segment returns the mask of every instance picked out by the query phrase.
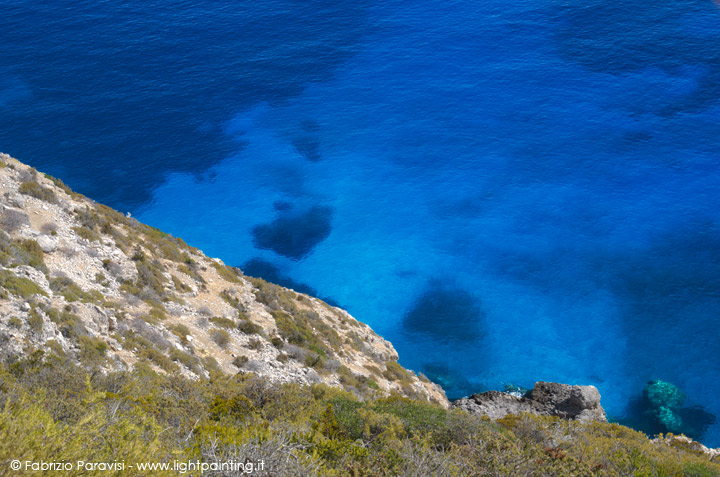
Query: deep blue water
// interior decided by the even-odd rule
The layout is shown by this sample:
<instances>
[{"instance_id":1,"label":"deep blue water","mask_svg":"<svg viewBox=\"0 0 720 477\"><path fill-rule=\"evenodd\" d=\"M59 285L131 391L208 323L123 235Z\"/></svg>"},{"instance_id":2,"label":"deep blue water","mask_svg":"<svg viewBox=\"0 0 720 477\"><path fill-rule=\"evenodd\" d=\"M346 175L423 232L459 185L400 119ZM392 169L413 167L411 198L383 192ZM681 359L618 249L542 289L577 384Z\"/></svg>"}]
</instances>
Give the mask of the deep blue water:
<instances>
[{"instance_id":1,"label":"deep blue water","mask_svg":"<svg viewBox=\"0 0 720 477\"><path fill-rule=\"evenodd\" d=\"M452 396L544 380L597 385L610 416L652 432L635 404L650 379L670 380L686 392L685 430L710 445L720 446L720 363L720 167L720 9L710 1L544 1L527 4L503 1L257 1L226 4L166 0L121 5L117 2L63 0L44 7L25 0L0 6L0 149L61 178L77 190L179 236L228 263L340 304L394 343L404 364L441 382Z\"/></svg>"}]
</instances>

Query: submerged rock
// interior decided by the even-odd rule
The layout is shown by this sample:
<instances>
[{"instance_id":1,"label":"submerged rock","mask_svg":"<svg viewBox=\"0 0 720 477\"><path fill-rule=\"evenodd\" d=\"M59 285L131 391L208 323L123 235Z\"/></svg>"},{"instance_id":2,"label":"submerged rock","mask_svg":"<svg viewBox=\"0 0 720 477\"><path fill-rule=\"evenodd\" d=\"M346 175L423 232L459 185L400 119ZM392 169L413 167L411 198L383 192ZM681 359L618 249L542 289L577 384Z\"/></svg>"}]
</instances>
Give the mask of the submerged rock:
<instances>
[{"instance_id":1,"label":"submerged rock","mask_svg":"<svg viewBox=\"0 0 720 477\"><path fill-rule=\"evenodd\" d=\"M606 414L600 403L600 392L593 386L574 386L556 383L539 382L524 396L520 397L510 394L497 391L491 391L477 394L454 401L451 406L463 409L473 413L487 416L492 419L498 419L510 414L517 414L525 412L533 414L555 416L571 420L607 422Z\"/></svg>"},{"instance_id":2,"label":"submerged rock","mask_svg":"<svg viewBox=\"0 0 720 477\"><path fill-rule=\"evenodd\" d=\"M666 381L660 380L655 380L649 382L645 387L643 392L652 407L652 411L656 418L668 431L681 434L683 425L682 419L678 413L686 398L685 394L676 386Z\"/></svg>"}]
</instances>

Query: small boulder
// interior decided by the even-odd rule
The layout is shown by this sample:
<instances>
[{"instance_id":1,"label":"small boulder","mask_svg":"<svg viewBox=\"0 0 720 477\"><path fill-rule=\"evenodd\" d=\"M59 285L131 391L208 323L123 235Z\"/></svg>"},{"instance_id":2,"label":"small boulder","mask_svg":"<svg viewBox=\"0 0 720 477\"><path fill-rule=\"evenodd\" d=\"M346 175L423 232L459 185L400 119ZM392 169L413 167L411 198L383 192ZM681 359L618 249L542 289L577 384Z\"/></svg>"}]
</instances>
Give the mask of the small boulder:
<instances>
[{"instance_id":1,"label":"small boulder","mask_svg":"<svg viewBox=\"0 0 720 477\"><path fill-rule=\"evenodd\" d=\"M41 235L37 238L37 242L43 252L47 253L51 253L57 250L58 246L58 240L53 237L46 235Z\"/></svg>"},{"instance_id":2,"label":"small boulder","mask_svg":"<svg viewBox=\"0 0 720 477\"><path fill-rule=\"evenodd\" d=\"M14 193L16 194L11 194L7 196L8 203L12 206L19 208L24 208L25 204L25 200L23 196L19 193Z\"/></svg>"}]
</instances>

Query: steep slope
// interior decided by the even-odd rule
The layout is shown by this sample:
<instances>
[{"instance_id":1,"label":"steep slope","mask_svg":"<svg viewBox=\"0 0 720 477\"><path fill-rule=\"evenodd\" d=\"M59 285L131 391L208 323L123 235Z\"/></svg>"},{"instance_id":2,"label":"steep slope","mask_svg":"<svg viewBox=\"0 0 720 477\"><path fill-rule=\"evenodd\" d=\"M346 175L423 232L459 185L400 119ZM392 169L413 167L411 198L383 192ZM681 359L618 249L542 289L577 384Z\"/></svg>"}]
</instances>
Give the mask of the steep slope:
<instances>
[{"instance_id":1,"label":"steep slope","mask_svg":"<svg viewBox=\"0 0 720 477\"><path fill-rule=\"evenodd\" d=\"M179 464L191 474L207 468L209 475L275 475L416 475L420 476L499 475L720 475L719 452L682 437L667 435L651 441L644 434L605 421L596 389L539 382L528 399L489 392L456 402L450 409L442 389L398 365L394 347L345 312L311 297L247 276L173 237L75 193L62 183L5 155L0 155L0 475L9 467L22 475L36 474L33 464L58 463L67 471L98 475L177 475ZM85 463L102 463L112 470L87 469ZM141 470L141 465L167 465L151 472ZM242 464L226 473L220 464ZM594 419L585 419L588 409L596 411Z\"/></svg>"},{"instance_id":2,"label":"steep slope","mask_svg":"<svg viewBox=\"0 0 720 477\"><path fill-rule=\"evenodd\" d=\"M58 180L42 174L5 154L0 157L0 358L8 362L37 353L68 356L85 365L109 371L127 369L143 361L159 372L193 377L251 372L272 382L326 383L363 395L395 393L448 405L442 389L398 365L394 347L346 312L306 295L246 276L238 268L232 268L173 237L74 192Z\"/></svg>"}]
</instances>

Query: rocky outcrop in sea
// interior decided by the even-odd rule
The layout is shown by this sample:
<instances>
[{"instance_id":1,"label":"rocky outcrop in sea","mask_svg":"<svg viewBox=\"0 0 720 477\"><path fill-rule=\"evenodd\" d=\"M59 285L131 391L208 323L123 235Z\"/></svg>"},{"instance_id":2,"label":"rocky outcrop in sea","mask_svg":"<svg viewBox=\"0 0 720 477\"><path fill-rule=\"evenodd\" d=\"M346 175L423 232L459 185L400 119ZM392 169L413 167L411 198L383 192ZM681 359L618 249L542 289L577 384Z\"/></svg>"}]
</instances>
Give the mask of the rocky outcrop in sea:
<instances>
[{"instance_id":1,"label":"rocky outcrop in sea","mask_svg":"<svg viewBox=\"0 0 720 477\"><path fill-rule=\"evenodd\" d=\"M596 421L607 422L605 412L600 403L600 392L593 386L581 386L547 382L537 382L534 387L523 396L519 397L513 394L496 391L491 391L475 394L465 398L458 399L452 403L453 407L463 409L471 413L486 416L492 419L499 419L511 414L529 413L539 415L557 416L564 419L584 421Z\"/></svg>"}]
</instances>

